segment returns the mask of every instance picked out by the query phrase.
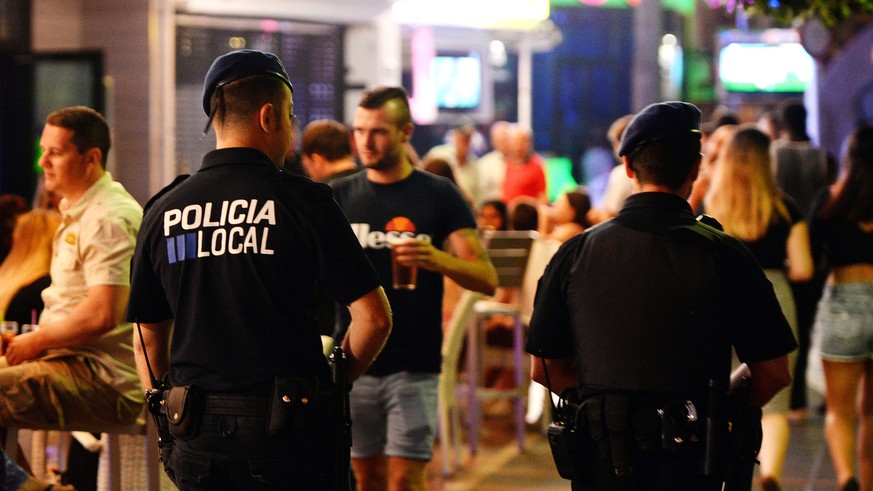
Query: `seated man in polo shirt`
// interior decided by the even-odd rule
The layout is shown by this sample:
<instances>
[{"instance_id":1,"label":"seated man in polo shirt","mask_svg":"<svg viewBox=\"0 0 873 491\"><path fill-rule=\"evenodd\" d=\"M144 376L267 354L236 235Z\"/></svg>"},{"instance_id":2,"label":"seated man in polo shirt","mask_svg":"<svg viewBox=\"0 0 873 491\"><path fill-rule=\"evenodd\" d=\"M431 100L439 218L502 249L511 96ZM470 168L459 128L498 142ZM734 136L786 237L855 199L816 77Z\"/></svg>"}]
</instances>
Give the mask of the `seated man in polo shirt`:
<instances>
[{"instance_id":1,"label":"seated man in polo shirt","mask_svg":"<svg viewBox=\"0 0 873 491\"><path fill-rule=\"evenodd\" d=\"M69 107L48 115L40 141L41 155L39 163L45 174L45 188L61 195L62 222L55 236L51 272L51 284L42 294L45 304L37 330L16 336L6 349L5 357L0 359L0 428L13 426L35 428L58 427L77 429L109 430L134 423L143 408L143 393L137 378L131 343L133 326L122 322L129 296L129 267L142 214L142 208L105 169L110 140L108 126L100 114L86 107Z\"/></svg>"}]
</instances>

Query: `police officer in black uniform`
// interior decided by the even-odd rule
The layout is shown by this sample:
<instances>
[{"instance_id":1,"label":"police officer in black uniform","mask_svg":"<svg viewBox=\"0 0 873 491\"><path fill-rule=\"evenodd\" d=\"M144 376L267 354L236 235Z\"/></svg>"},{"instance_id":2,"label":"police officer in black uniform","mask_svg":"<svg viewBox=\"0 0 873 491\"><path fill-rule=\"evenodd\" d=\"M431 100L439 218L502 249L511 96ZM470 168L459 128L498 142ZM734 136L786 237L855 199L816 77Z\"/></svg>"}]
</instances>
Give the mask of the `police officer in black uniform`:
<instances>
[{"instance_id":1,"label":"police officer in black uniform","mask_svg":"<svg viewBox=\"0 0 873 491\"><path fill-rule=\"evenodd\" d=\"M391 325L388 303L377 276L327 186L280 171L292 142L293 114L292 87L284 67L274 54L242 49L216 58L205 78L203 106L216 133L217 149L205 155L201 169L158 194L147 206L134 257L128 318L142 326L142 341L135 335L138 372L144 387L151 387L153 378L168 375L169 388L163 400L175 446L161 449L166 471L182 490L334 489L332 434L338 422L333 418L336 396L317 328L315 282L325 284L337 300L349 305L353 320L342 346L348 358L349 380L364 372L386 341Z\"/></svg>"},{"instance_id":2,"label":"police officer in black uniform","mask_svg":"<svg viewBox=\"0 0 873 491\"><path fill-rule=\"evenodd\" d=\"M741 243L711 227L696 221L686 201L700 164L700 110L690 103L666 102L647 106L633 118L623 134L619 153L636 190L615 218L589 230L564 244L553 258L540 280L526 350L533 355L532 378L559 393L568 388L568 394L585 402L577 422L584 428L581 469L573 480L573 489L721 489L722 474L704 475L706 417L724 413L724 397L710 398L727 392L732 347L752 371L751 403L760 406L790 381L786 354L797 346L764 273ZM709 468L724 468L722 458L709 455Z\"/></svg>"}]
</instances>

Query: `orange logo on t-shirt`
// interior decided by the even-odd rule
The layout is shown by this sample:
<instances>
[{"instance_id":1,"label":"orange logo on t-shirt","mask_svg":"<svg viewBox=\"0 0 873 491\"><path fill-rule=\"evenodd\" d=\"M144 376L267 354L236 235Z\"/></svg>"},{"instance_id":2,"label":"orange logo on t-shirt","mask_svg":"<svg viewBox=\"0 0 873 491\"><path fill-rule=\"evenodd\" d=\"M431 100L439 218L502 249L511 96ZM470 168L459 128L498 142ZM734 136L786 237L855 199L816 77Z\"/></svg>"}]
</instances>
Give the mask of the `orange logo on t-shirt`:
<instances>
[{"instance_id":1,"label":"orange logo on t-shirt","mask_svg":"<svg viewBox=\"0 0 873 491\"><path fill-rule=\"evenodd\" d=\"M388 222L385 226L385 231L405 232L409 232L414 233L416 230L414 223L406 217L402 216L397 216L388 221Z\"/></svg>"}]
</instances>

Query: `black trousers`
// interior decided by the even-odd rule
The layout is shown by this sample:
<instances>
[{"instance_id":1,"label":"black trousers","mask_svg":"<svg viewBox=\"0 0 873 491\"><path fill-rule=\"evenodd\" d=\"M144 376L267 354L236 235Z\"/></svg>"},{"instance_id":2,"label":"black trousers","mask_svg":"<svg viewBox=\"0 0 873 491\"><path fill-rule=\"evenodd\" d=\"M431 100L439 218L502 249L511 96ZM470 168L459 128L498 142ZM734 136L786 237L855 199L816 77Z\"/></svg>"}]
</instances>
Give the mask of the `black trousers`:
<instances>
[{"instance_id":1,"label":"black trousers","mask_svg":"<svg viewBox=\"0 0 873 491\"><path fill-rule=\"evenodd\" d=\"M633 460L633 475L621 477L615 476L611 461L598 455L594 478L586 483L572 481L573 491L679 491L716 491L721 489L723 481L699 474L700 459L698 451L680 451L676 452L658 449L650 451L638 453Z\"/></svg>"},{"instance_id":2,"label":"black trousers","mask_svg":"<svg viewBox=\"0 0 873 491\"><path fill-rule=\"evenodd\" d=\"M187 439L177 439L165 465L166 470L181 491L282 490L322 491L334 489L334 453L329 435L317 424L295 432L286 432L278 436L268 436L266 432L267 417L204 414L196 435Z\"/></svg>"}]
</instances>

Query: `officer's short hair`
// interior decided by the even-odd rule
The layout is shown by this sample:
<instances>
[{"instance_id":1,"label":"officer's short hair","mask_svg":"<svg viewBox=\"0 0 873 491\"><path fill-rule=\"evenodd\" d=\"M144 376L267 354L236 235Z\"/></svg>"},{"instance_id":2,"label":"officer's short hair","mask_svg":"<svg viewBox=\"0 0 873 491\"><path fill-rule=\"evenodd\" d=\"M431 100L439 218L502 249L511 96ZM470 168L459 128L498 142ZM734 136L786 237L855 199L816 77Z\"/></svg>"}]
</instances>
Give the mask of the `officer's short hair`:
<instances>
[{"instance_id":1,"label":"officer's short hair","mask_svg":"<svg viewBox=\"0 0 873 491\"><path fill-rule=\"evenodd\" d=\"M70 141L74 144L81 155L93 147L100 150L102 155L101 166L105 169L111 142L109 128L103 116L91 108L83 106L74 106L58 110L48 115L45 124L56 126L70 130L72 134Z\"/></svg>"},{"instance_id":2,"label":"officer's short hair","mask_svg":"<svg viewBox=\"0 0 873 491\"><path fill-rule=\"evenodd\" d=\"M332 120L325 119L310 122L306 127L303 134L301 147L303 155L309 156L317 153L329 161L337 161L352 154L348 131L345 125L339 122Z\"/></svg>"},{"instance_id":3,"label":"officer's short hair","mask_svg":"<svg viewBox=\"0 0 873 491\"><path fill-rule=\"evenodd\" d=\"M699 135L694 134L673 137L655 141L647 145L634 155L631 165L641 183L654 184L665 186L670 189L678 189L685 183L691 170L700 158L701 144Z\"/></svg>"},{"instance_id":4,"label":"officer's short hair","mask_svg":"<svg viewBox=\"0 0 873 491\"><path fill-rule=\"evenodd\" d=\"M225 85L222 91L216 91L212 97L221 99L214 102L216 108L215 117L219 122L225 123L243 119L257 111L265 104L270 103L277 107L282 104L286 85L283 81L273 76L261 75L256 75L234 81Z\"/></svg>"},{"instance_id":5,"label":"officer's short hair","mask_svg":"<svg viewBox=\"0 0 873 491\"><path fill-rule=\"evenodd\" d=\"M367 109L379 109L390 103L394 103L393 113L395 118L395 124L399 127L403 126L412 122L407 93L402 87L384 86L378 86L366 90L363 94L360 102L359 107Z\"/></svg>"}]
</instances>

